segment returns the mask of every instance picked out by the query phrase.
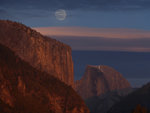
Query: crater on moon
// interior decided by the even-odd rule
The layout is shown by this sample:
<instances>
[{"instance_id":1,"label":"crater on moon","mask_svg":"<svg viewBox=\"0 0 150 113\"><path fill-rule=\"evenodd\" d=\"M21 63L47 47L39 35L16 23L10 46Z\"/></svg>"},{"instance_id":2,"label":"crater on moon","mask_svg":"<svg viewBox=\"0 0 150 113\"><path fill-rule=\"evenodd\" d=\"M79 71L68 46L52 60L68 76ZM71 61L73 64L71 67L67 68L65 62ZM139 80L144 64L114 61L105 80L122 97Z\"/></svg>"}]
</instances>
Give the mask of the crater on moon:
<instances>
[{"instance_id":1,"label":"crater on moon","mask_svg":"<svg viewBox=\"0 0 150 113\"><path fill-rule=\"evenodd\" d=\"M66 19L67 15L66 11L62 9L59 9L55 11L55 15L56 19L62 21Z\"/></svg>"}]
</instances>

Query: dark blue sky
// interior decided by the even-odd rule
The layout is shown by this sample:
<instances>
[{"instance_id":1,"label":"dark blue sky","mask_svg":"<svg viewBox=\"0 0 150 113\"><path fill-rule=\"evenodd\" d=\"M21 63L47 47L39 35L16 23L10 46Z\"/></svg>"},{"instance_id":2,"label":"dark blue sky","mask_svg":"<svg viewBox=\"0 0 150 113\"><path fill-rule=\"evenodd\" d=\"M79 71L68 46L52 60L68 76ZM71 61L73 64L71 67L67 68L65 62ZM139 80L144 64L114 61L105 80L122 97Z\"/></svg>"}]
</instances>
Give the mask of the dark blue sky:
<instances>
[{"instance_id":1,"label":"dark blue sky","mask_svg":"<svg viewBox=\"0 0 150 113\"><path fill-rule=\"evenodd\" d=\"M34 27L58 26L81 26L88 27L107 28L128 28L145 29L149 30L150 28L150 21L149 23L150 17L150 1L148 0L0 0L0 19L9 19L21 22L29 26ZM62 9L66 10L67 14L67 18L63 21L57 21L54 14L57 9Z\"/></svg>"}]
</instances>

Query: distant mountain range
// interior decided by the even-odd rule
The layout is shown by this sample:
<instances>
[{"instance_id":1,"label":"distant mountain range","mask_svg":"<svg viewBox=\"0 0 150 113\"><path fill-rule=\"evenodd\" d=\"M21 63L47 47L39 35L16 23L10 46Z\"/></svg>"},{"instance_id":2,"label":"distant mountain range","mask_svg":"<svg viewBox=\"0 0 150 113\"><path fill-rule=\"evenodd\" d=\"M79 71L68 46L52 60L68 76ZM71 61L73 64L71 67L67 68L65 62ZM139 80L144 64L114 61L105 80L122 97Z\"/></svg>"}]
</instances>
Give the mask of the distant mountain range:
<instances>
[{"instance_id":1,"label":"distant mountain range","mask_svg":"<svg viewBox=\"0 0 150 113\"><path fill-rule=\"evenodd\" d=\"M110 108L115 104L120 101L123 97L127 95L133 91L129 82L118 72L114 69L108 66L100 65L88 65L82 78L81 79L76 81L75 86L77 92L85 101L90 110L91 113L107 113Z\"/></svg>"},{"instance_id":2,"label":"distant mountain range","mask_svg":"<svg viewBox=\"0 0 150 113\"><path fill-rule=\"evenodd\" d=\"M89 65L86 68L84 75L81 79L82 80L77 80L75 86L76 86L76 90L81 97L85 99L96 96L99 96L108 92L116 90L119 90L131 88L130 83L118 72L114 69L110 67L102 65L95 66Z\"/></svg>"},{"instance_id":3,"label":"distant mountain range","mask_svg":"<svg viewBox=\"0 0 150 113\"><path fill-rule=\"evenodd\" d=\"M85 72L83 78L82 76L81 80L76 81L76 90L81 97L85 99L86 104L90 110L91 113L149 113L150 109L150 96L149 98L150 92L150 83L147 84L140 88L131 88L131 87L128 81L118 72L112 68L107 66L102 65L94 66L88 65Z\"/></svg>"}]
</instances>

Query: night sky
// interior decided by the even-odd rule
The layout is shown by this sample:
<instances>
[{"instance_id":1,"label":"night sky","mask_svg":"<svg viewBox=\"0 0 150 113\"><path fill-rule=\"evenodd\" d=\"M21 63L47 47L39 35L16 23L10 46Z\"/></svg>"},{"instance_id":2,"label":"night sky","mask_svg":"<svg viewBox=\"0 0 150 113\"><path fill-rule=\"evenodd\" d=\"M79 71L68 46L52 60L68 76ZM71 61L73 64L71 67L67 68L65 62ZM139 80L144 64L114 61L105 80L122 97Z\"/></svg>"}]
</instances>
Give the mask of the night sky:
<instances>
[{"instance_id":1,"label":"night sky","mask_svg":"<svg viewBox=\"0 0 150 113\"><path fill-rule=\"evenodd\" d=\"M150 17L150 1L148 0L37 0L0 0L0 18L3 19L9 19L19 21L29 26L36 27L57 26L80 26L89 27L108 28L130 28L139 29L150 30L150 21L149 23ZM54 14L57 9L62 9L66 10L67 16L65 20L63 21L57 21Z\"/></svg>"},{"instance_id":2,"label":"night sky","mask_svg":"<svg viewBox=\"0 0 150 113\"><path fill-rule=\"evenodd\" d=\"M36 27L57 26L80 26L89 27L108 28L128 28L141 29L150 30L149 25L150 27L150 12L149 14L150 8L150 1L148 0L37 0L0 0L0 18L3 19L10 19L14 20L19 21L29 26ZM57 21L54 14L57 9L62 9L66 10L67 16L67 18L63 21Z\"/></svg>"}]
</instances>

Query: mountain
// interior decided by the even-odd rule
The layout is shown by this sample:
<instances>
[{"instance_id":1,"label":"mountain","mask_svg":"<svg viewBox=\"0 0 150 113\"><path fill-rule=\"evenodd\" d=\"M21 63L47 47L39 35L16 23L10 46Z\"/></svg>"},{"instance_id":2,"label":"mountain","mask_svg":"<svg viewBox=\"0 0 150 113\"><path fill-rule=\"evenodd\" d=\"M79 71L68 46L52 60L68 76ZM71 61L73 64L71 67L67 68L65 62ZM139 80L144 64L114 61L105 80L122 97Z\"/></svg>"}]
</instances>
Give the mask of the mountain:
<instances>
[{"instance_id":1,"label":"mountain","mask_svg":"<svg viewBox=\"0 0 150 113\"><path fill-rule=\"evenodd\" d=\"M149 112L150 110L150 83L149 83L145 85L141 88L137 90L125 97L119 102L112 107L109 111L108 113L131 113L136 107L136 109L135 113L143 113L145 112L140 112L140 109L142 109L140 106L144 107L146 110L146 107ZM147 113L146 111L145 113Z\"/></svg>"},{"instance_id":2,"label":"mountain","mask_svg":"<svg viewBox=\"0 0 150 113\"><path fill-rule=\"evenodd\" d=\"M108 92L116 90L126 89L131 88L131 87L128 81L118 72L114 69L108 66L101 65L97 66L93 66L89 65L86 68L86 70L83 77L82 76L81 80L77 80L76 83L75 88L76 86L76 90L80 96L85 99L90 98L95 96L99 96Z\"/></svg>"},{"instance_id":3,"label":"mountain","mask_svg":"<svg viewBox=\"0 0 150 113\"><path fill-rule=\"evenodd\" d=\"M45 72L40 71L35 68L34 68L28 63L24 61L17 56L15 52L13 52L8 48L0 44L0 113L89 113L88 109L85 105L84 102L72 88L72 87L67 85L59 80L59 79L54 77L54 76Z\"/></svg>"},{"instance_id":4,"label":"mountain","mask_svg":"<svg viewBox=\"0 0 150 113\"><path fill-rule=\"evenodd\" d=\"M129 88L127 89L120 90L108 92L99 96L92 97L85 100L86 105L87 105L90 110L90 113L107 113L110 109L111 107L117 103L127 95L134 91L133 89Z\"/></svg>"},{"instance_id":5,"label":"mountain","mask_svg":"<svg viewBox=\"0 0 150 113\"><path fill-rule=\"evenodd\" d=\"M0 20L0 42L3 46L4 45L14 51L20 58L29 63L34 67L39 70L41 70L55 76L67 84L73 86L74 82L73 68L73 64L71 52L71 48L69 46L58 41L42 35L34 30L22 24L15 22L3 20Z\"/></svg>"}]
</instances>

